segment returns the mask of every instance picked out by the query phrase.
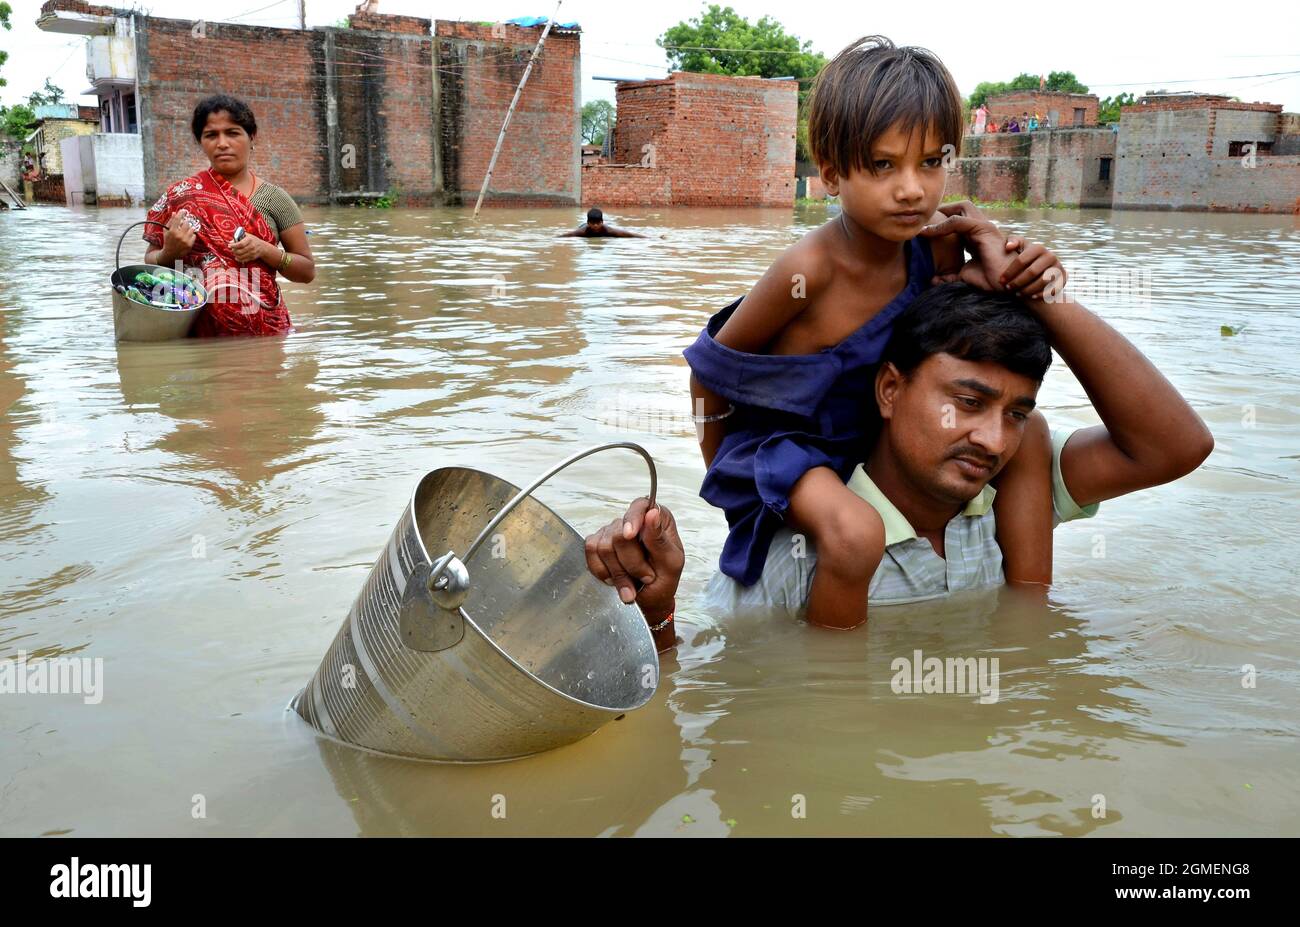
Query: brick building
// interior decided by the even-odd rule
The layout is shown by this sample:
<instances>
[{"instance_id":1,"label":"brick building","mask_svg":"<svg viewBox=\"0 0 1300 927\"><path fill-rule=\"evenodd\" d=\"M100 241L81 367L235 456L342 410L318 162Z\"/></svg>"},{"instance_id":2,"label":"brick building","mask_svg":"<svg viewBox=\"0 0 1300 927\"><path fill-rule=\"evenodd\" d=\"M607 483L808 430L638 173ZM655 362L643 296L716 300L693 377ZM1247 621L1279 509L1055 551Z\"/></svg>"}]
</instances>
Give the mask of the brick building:
<instances>
[{"instance_id":1,"label":"brick building","mask_svg":"<svg viewBox=\"0 0 1300 927\"><path fill-rule=\"evenodd\" d=\"M82 0L48 0L37 23L43 30L91 37L88 60L93 70L97 54L111 53L111 79L95 89L124 132L137 116L144 189L148 202L170 183L207 164L190 131L193 105L205 95L226 91L247 101L259 120L254 167L303 203L360 201L392 193L401 204L457 203L477 196L496 136L541 29L507 24L437 22L418 18L357 11L349 17L349 28L285 29L160 18L88 4ZM552 29L513 117L486 202L577 204L580 185L579 29ZM95 48L100 39L118 39L121 47Z\"/></svg>"},{"instance_id":2,"label":"brick building","mask_svg":"<svg viewBox=\"0 0 1300 927\"><path fill-rule=\"evenodd\" d=\"M34 147L38 164L44 174L61 176L63 172L61 143L64 139L93 133L97 130L100 116L97 108L68 104L51 104L33 107L36 119L33 130L25 141Z\"/></svg>"},{"instance_id":3,"label":"brick building","mask_svg":"<svg viewBox=\"0 0 1300 927\"><path fill-rule=\"evenodd\" d=\"M1187 95L1150 95L1122 109L1117 148L1117 175L1113 202L1114 208L1127 208L1279 212L1300 212L1300 117L1283 113L1279 104L1237 102L1219 95L1191 94Z\"/></svg>"},{"instance_id":4,"label":"brick building","mask_svg":"<svg viewBox=\"0 0 1300 927\"><path fill-rule=\"evenodd\" d=\"M1081 94L1046 91L1013 91L989 97L985 103L990 117L1000 125L1013 117L1018 119L1024 114L1038 114L1040 121L1045 117L1050 118L1051 128L1077 128L1097 126L1099 98L1092 94Z\"/></svg>"},{"instance_id":5,"label":"brick building","mask_svg":"<svg viewBox=\"0 0 1300 927\"><path fill-rule=\"evenodd\" d=\"M63 149L65 141L94 133L98 129L99 109L75 104L49 104L34 107L35 122L31 133L24 141L34 149L35 161L41 176L32 183L32 197L36 202L63 203L65 198Z\"/></svg>"},{"instance_id":6,"label":"brick building","mask_svg":"<svg viewBox=\"0 0 1300 927\"><path fill-rule=\"evenodd\" d=\"M945 192L947 196L971 197L987 201L1025 201L1030 205L1054 204L1087 207L1110 207L1115 173L1116 133L1107 127L1042 130L1032 132L965 136L961 156L954 163L948 175Z\"/></svg>"},{"instance_id":7,"label":"brick building","mask_svg":"<svg viewBox=\"0 0 1300 927\"><path fill-rule=\"evenodd\" d=\"M992 201L1024 200L1029 203L1120 208L1300 213L1300 114L1284 113L1280 104L1238 102L1220 94L1150 94L1123 108L1118 126L1043 130L1027 133L967 136L948 177L946 194Z\"/></svg>"},{"instance_id":8,"label":"brick building","mask_svg":"<svg viewBox=\"0 0 1300 927\"><path fill-rule=\"evenodd\" d=\"M797 82L676 71L665 79L618 83L616 87L617 115L611 164L586 164L582 169L582 200L584 205L792 206L795 192L795 137L798 91Z\"/></svg>"},{"instance_id":9,"label":"brick building","mask_svg":"<svg viewBox=\"0 0 1300 927\"><path fill-rule=\"evenodd\" d=\"M460 201L473 202L477 197L509 105L535 47L540 29L507 24L437 21L436 28L443 170L448 185L459 192ZM553 26L513 115L506 140L498 157L486 202L501 205L571 205L579 202L582 182L581 155L580 31Z\"/></svg>"}]
</instances>

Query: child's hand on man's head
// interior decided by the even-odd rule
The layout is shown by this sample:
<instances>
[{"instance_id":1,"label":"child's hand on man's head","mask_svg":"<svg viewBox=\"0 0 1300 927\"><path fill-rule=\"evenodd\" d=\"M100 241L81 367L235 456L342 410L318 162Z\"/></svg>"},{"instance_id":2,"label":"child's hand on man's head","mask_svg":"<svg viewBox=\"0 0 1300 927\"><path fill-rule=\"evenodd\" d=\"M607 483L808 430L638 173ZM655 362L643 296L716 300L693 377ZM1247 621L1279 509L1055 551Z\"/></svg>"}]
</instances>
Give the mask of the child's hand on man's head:
<instances>
[{"instance_id":1,"label":"child's hand on man's head","mask_svg":"<svg viewBox=\"0 0 1300 927\"><path fill-rule=\"evenodd\" d=\"M999 275L998 282L1008 290L1014 291L1024 298L1032 300L1046 299L1050 301L1059 299L1068 276L1056 255L1041 244L1032 244L1012 235L1007 241L1008 251L1015 251L1016 255L1007 264Z\"/></svg>"},{"instance_id":2,"label":"child's hand on man's head","mask_svg":"<svg viewBox=\"0 0 1300 927\"><path fill-rule=\"evenodd\" d=\"M998 282L999 273L1011 262L1008 256L1014 249L996 225L968 202L941 204L939 211L948 217L944 221L923 227L918 234L932 239L954 234L959 236L966 251L973 256L963 264L958 272L936 275L932 283L946 283L960 280L983 290L1001 290L1005 288Z\"/></svg>"},{"instance_id":3,"label":"child's hand on man's head","mask_svg":"<svg viewBox=\"0 0 1300 927\"><path fill-rule=\"evenodd\" d=\"M968 202L942 204L938 209L948 217L944 221L922 228L919 234L932 238L953 234L959 235L972 257L955 273L937 275L932 281L937 284L960 280L981 289L993 291L1014 291L1028 299L1056 298L1065 284L1065 272L1056 256L1041 245L1031 245L1018 236L1005 237L994 223Z\"/></svg>"}]
</instances>

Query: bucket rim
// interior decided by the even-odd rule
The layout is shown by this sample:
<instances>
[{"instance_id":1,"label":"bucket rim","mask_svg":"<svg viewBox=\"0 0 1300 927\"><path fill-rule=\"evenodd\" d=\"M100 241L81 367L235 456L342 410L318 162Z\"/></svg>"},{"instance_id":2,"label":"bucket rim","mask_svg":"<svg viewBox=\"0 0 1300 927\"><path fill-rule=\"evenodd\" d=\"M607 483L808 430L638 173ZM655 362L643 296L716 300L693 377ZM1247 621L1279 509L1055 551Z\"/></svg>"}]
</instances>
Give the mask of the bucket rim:
<instances>
[{"instance_id":1,"label":"bucket rim","mask_svg":"<svg viewBox=\"0 0 1300 927\"><path fill-rule=\"evenodd\" d=\"M556 747L545 748L535 751L483 759L455 759L394 752L346 740L321 730L301 715L297 708L297 703L310 687L310 683L293 697L285 707L284 713L293 715L297 722L313 733L317 739L349 749L359 751L379 758L438 766L474 767L508 763L540 756L553 750L583 742L596 734L603 725L594 728L578 739Z\"/></svg>"},{"instance_id":2,"label":"bucket rim","mask_svg":"<svg viewBox=\"0 0 1300 927\"><path fill-rule=\"evenodd\" d=\"M123 296L115 288L118 283L125 283L125 272L140 273L142 268L151 271L161 270L186 279L189 283L202 297L202 302L194 306L179 307L172 309L135 302L122 297L127 304L144 309L155 309L162 312L175 313L191 312L196 313L207 307L210 295L205 284L188 271L178 271L173 267L143 263L119 265L110 276L110 286L115 297Z\"/></svg>"},{"instance_id":3,"label":"bucket rim","mask_svg":"<svg viewBox=\"0 0 1300 927\"><path fill-rule=\"evenodd\" d=\"M660 678L657 652L648 626L643 620L637 624L650 646L650 651L655 657L655 685L642 700L625 707L608 707L585 701L558 689L527 669L501 647L482 629L462 605L458 611L464 621L476 634L511 665L529 679L565 700L582 707L612 714L622 714L642 707L652 699L657 691ZM436 467L420 477L412 491L407 505L415 525L415 537L425 558L431 563L434 559L426 548L416 518L416 496L425 480L437 473L447 471L460 471L480 474L498 481L516 492L520 489L512 483L485 470L463 466ZM528 496L559 521L578 541L582 540L572 526L537 497ZM447 649L454 651L459 643Z\"/></svg>"}]
</instances>

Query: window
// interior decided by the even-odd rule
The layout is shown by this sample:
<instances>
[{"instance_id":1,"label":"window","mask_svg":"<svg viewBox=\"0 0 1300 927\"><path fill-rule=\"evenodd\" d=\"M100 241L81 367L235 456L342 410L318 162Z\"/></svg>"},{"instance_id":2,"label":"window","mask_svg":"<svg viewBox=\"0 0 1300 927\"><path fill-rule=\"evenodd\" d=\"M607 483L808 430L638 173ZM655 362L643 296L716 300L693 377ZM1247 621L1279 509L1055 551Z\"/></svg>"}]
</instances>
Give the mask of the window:
<instances>
[{"instance_id":1,"label":"window","mask_svg":"<svg viewBox=\"0 0 1300 927\"><path fill-rule=\"evenodd\" d=\"M1230 141L1229 146L1228 157L1240 157L1246 154L1245 146L1254 144L1254 153L1257 155L1266 155L1271 154L1273 142Z\"/></svg>"},{"instance_id":2,"label":"window","mask_svg":"<svg viewBox=\"0 0 1300 927\"><path fill-rule=\"evenodd\" d=\"M1106 157L1100 158L1100 165L1099 180L1106 181L1110 179L1111 172L1112 158Z\"/></svg>"},{"instance_id":3,"label":"window","mask_svg":"<svg viewBox=\"0 0 1300 927\"><path fill-rule=\"evenodd\" d=\"M123 103L126 116L126 126L125 131L129 133L138 133L138 124L135 98L134 94L128 94L123 97Z\"/></svg>"},{"instance_id":4,"label":"window","mask_svg":"<svg viewBox=\"0 0 1300 927\"><path fill-rule=\"evenodd\" d=\"M107 98L102 98L100 103L101 121L100 131L106 133L114 131L112 116L112 108L111 99Z\"/></svg>"},{"instance_id":5,"label":"window","mask_svg":"<svg viewBox=\"0 0 1300 927\"><path fill-rule=\"evenodd\" d=\"M1074 121L1074 126L1083 126L1085 117L1085 109L1077 107L1073 109Z\"/></svg>"}]
</instances>

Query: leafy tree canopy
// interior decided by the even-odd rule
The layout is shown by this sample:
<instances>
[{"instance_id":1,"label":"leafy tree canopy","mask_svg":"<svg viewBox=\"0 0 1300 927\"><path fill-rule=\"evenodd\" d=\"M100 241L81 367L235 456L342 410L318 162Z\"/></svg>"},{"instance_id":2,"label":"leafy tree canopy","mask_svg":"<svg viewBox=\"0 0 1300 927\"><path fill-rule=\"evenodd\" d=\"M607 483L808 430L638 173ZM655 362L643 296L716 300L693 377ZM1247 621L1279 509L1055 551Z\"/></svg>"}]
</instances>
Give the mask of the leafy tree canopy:
<instances>
[{"instance_id":1,"label":"leafy tree canopy","mask_svg":"<svg viewBox=\"0 0 1300 927\"><path fill-rule=\"evenodd\" d=\"M615 117L615 106L606 100L596 100L584 104L581 111L581 129L583 144L602 145L605 140L606 128L614 123Z\"/></svg>"},{"instance_id":2,"label":"leafy tree canopy","mask_svg":"<svg viewBox=\"0 0 1300 927\"><path fill-rule=\"evenodd\" d=\"M0 1L0 27L7 31L11 30L12 26L10 20L12 13L12 8L8 2ZM0 50L0 67L2 67L7 60L8 56L7 52ZM0 88L7 85L6 81L0 76Z\"/></svg>"},{"instance_id":3,"label":"leafy tree canopy","mask_svg":"<svg viewBox=\"0 0 1300 927\"><path fill-rule=\"evenodd\" d=\"M798 157L807 160L805 100L813 78L827 62L826 55L812 51L811 43L787 33L782 25L766 15L754 23L736 13L733 8L709 4L702 15L669 28L656 41L665 51L672 70L740 76L757 76L766 78L791 77L799 81L799 114L796 133Z\"/></svg>"},{"instance_id":4,"label":"leafy tree canopy","mask_svg":"<svg viewBox=\"0 0 1300 927\"><path fill-rule=\"evenodd\" d=\"M1040 80L1039 76L1023 72L1009 82L980 82L967 100L971 110L986 103L989 97L1009 92L1039 89ZM1048 74L1043 87L1045 91L1068 93L1088 93L1088 87L1080 83L1072 71L1053 71Z\"/></svg>"}]
</instances>

